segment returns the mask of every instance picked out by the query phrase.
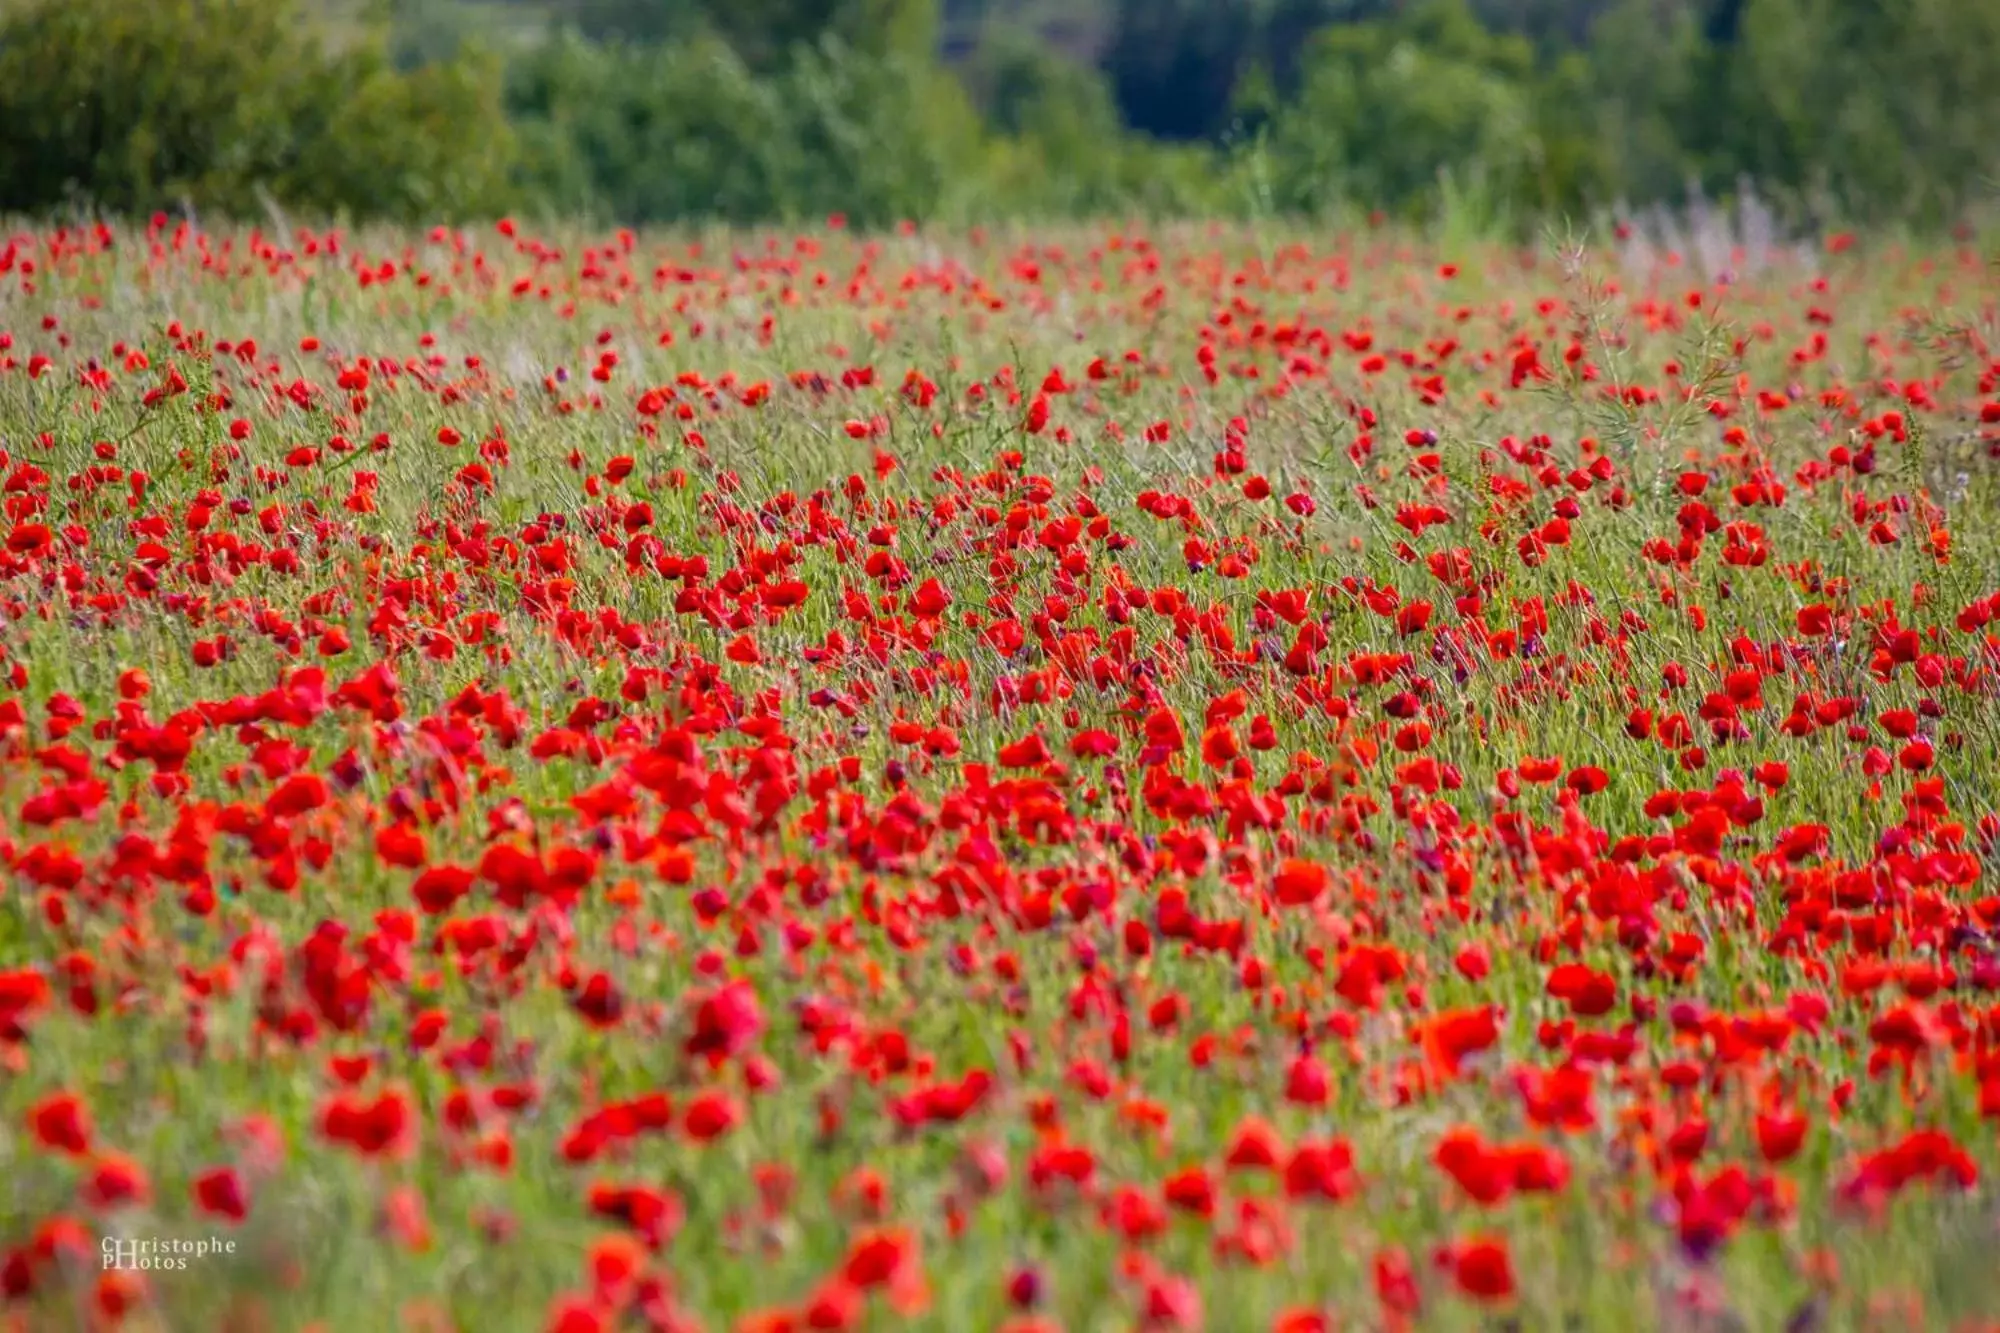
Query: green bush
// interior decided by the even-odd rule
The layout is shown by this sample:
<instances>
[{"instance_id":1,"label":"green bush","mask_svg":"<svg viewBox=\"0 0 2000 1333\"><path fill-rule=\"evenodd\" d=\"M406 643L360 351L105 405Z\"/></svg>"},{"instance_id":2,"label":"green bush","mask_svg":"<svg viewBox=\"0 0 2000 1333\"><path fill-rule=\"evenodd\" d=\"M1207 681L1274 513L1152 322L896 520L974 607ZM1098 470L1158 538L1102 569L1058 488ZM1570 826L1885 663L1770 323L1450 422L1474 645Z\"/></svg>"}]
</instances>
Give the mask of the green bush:
<instances>
[{"instance_id":1,"label":"green bush","mask_svg":"<svg viewBox=\"0 0 2000 1333\"><path fill-rule=\"evenodd\" d=\"M785 211L794 172L786 109L775 86L754 79L730 47L710 37L668 47L599 45L566 34L527 54L511 68L506 103L522 140L520 190L546 211L640 223L694 217L743 222Z\"/></svg>"},{"instance_id":2,"label":"green bush","mask_svg":"<svg viewBox=\"0 0 2000 1333\"><path fill-rule=\"evenodd\" d=\"M951 207L954 195L977 176L983 156L982 127L961 85L928 56L892 51L878 56L856 52L833 38L801 51L780 82L781 98L792 113L797 157L806 165L799 184L796 214L821 215L842 210L861 226L932 217Z\"/></svg>"},{"instance_id":3,"label":"green bush","mask_svg":"<svg viewBox=\"0 0 2000 1333\"><path fill-rule=\"evenodd\" d=\"M394 70L376 33L360 32L338 48L326 43L296 0L25 0L0 13L0 172L11 207L39 211L74 202L117 213L140 213L184 204L240 217L261 209L261 195L320 214L348 212L433 218L461 216L492 209L505 176L509 139L501 119L498 66L470 57L405 73Z\"/></svg>"},{"instance_id":4,"label":"green bush","mask_svg":"<svg viewBox=\"0 0 2000 1333\"><path fill-rule=\"evenodd\" d=\"M1849 0L1747 0L1733 62L1730 107L1736 127L1732 168L1853 216L1941 221L1994 195L2000 152L2000 7L1983 0L1886 0L1862 5Z\"/></svg>"},{"instance_id":5,"label":"green bush","mask_svg":"<svg viewBox=\"0 0 2000 1333\"><path fill-rule=\"evenodd\" d=\"M1522 39L1493 36L1482 27L1461 0L1430 0L1399 21L1338 25L1320 33L1306 57L1300 93L1273 116L1269 149L1275 196L1282 206L1314 212L1342 205L1411 218L1434 210L1444 180L1507 207L1537 200L1536 173L1541 160L1532 51Z\"/></svg>"},{"instance_id":6,"label":"green bush","mask_svg":"<svg viewBox=\"0 0 2000 1333\"><path fill-rule=\"evenodd\" d=\"M778 73L759 79L727 43L708 35L661 47L599 45L571 36L558 38L516 62L507 101L523 138L520 188L548 211L614 218L623 222L793 220L845 211L860 226L931 216L982 155L978 122L962 91L935 64L896 52L869 54L848 49L832 37L797 51Z\"/></svg>"},{"instance_id":7,"label":"green bush","mask_svg":"<svg viewBox=\"0 0 2000 1333\"><path fill-rule=\"evenodd\" d=\"M1028 32L998 26L989 31L959 73L993 136L982 182L981 213L1074 216L1132 213L1184 215L1215 212L1223 204L1215 173L1215 154L1203 147L1159 144L1124 129L1107 80L1097 71L1062 56Z\"/></svg>"},{"instance_id":8,"label":"green bush","mask_svg":"<svg viewBox=\"0 0 2000 1333\"><path fill-rule=\"evenodd\" d=\"M1613 193L1635 201L1671 200L1687 188L1691 178L1719 182L1729 178L1732 163L1706 160L1728 122L1722 53L1706 40L1694 13L1686 7L1664 8L1654 0L1621 0L1597 20L1590 32L1584 112L1603 151L1617 161Z\"/></svg>"},{"instance_id":9,"label":"green bush","mask_svg":"<svg viewBox=\"0 0 2000 1333\"><path fill-rule=\"evenodd\" d=\"M591 40L669 46L706 34L724 40L748 69L760 75L777 73L790 63L796 52L831 36L846 48L872 57L897 53L929 57L938 43L939 14L936 0L540 0L536 6L562 26Z\"/></svg>"},{"instance_id":10,"label":"green bush","mask_svg":"<svg viewBox=\"0 0 2000 1333\"><path fill-rule=\"evenodd\" d=\"M410 222L498 215L510 206L509 177L516 146L503 103L504 70L498 59L475 50L406 71L394 70L380 44L374 42L342 52L322 70L319 94L291 118L294 146L288 168L276 177L274 191L281 198L320 215L342 212L385 215Z\"/></svg>"}]
</instances>

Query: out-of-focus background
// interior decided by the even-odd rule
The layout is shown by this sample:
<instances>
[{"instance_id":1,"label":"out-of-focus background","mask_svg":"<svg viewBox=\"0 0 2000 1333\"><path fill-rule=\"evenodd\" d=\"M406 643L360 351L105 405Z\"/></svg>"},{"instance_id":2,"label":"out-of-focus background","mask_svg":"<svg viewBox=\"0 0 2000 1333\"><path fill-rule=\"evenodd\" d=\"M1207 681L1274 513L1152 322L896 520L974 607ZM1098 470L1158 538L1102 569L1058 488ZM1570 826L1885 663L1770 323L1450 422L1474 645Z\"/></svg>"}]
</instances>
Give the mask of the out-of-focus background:
<instances>
[{"instance_id":1,"label":"out-of-focus background","mask_svg":"<svg viewBox=\"0 0 2000 1333\"><path fill-rule=\"evenodd\" d=\"M367 0L0 0L0 212L440 220L516 214L624 223L792 221L842 214L855 226L1097 215L1384 217L1506 232L1560 218L1608 220L1698 200L1754 207L1775 226L1824 228L1860 222L1939 226L1980 213L2000 185L2000 5L1990 0Z\"/></svg>"}]
</instances>

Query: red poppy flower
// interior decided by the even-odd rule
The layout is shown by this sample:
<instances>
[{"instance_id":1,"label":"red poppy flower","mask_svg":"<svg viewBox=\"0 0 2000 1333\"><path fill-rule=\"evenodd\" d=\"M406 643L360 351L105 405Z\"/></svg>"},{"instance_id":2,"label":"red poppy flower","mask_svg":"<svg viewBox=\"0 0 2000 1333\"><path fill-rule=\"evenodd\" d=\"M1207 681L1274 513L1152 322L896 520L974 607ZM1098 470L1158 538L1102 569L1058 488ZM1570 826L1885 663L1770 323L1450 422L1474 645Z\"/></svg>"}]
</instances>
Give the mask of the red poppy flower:
<instances>
[{"instance_id":1,"label":"red poppy flower","mask_svg":"<svg viewBox=\"0 0 2000 1333\"><path fill-rule=\"evenodd\" d=\"M219 1167L197 1174L191 1186L196 1205L202 1212L232 1223L242 1222L248 1214L248 1199L241 1180L235 1169L228 1167Z\"/></svg>"},{"instance_id":2,"label":"red poppy flower","mask_svg":"<svg viewBox=\"0 0 2000 1333\"><path fill-rule=\"evenodd\" d=\"M406 1095L392 1088L372 1098L343 1092L335 1095L323 1104L320 1115L320 1129L328 1140L346 1145L364 1156L402 1156L411 1149L416 1131L415 1115Z\"/></svg>"},{"instance_id":3,"label":"red poppy flower","mask_svg":"<svg viewBox=\"0 0 2000 1333\"><path fill-rule=\"evenodd\" d=\"M709 1091L697 1095L689 1101L684 1114L683 1122L686 1134L698 1142L709 1142L728 1134L741 1120L741 1110L733 1098L719 1091Z\"/></svg>"},{"instance_id":4,"label":"red poppy flower","mask_svg":"<svg viewBox=\"0 0 2000 1333\"><path fill-rule=\"evenodd\" d=\"M1515 1291L1515 1280L1509 1252L1504 1240L1495 1238L1470 1241L1456 1245L1450 1253L1453 1278L1460 1291L1479 1302L1498 1302L1511 1298Z\"/></svg>"},{"instance_id":5,"label":"red poppy flower","mask_svg":"<svg viewBox=\"0 0 2000 1333\"><path fill-rule=\"evenodd\" d=\"M1278 901L1285 906L1303 906L1316 901L1329 887L1331 878L1326 868L1316 863L1294 859L1283 862L1274 881L1274 891Z\"/></svg>"},{"instance_id":6,"label":"red poppy flower","mask_svg":"<svg viewBox=\"0 0 2000 1333\"><path fill-rule=\"evenodd\" d=\"M84 1156L92 1149L92 1122L88 1108L80 1098L70 1092L53 1093L31 1106L27 1116L28 1128L42 1147L74 1156Z\"/></svg>"}]
</instances>

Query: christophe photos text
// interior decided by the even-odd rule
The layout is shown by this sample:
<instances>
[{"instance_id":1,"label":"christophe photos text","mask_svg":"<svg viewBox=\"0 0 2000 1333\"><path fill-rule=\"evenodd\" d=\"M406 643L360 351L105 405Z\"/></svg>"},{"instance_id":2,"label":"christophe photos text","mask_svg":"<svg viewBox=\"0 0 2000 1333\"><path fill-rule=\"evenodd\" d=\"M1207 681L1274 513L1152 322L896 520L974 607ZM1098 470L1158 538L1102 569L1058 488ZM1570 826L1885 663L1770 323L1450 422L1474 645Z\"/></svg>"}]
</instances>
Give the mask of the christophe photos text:
<instances>
[{"instance_id":1,"label":"christophe photos text","mask_svg":"<svg viewBox=\"0 0 2000 1333\"><path fill-rule=\"evenodd\" d=\"M104 1270L161 1272L187 1269L193 1264L216 1256L234 1254L238 1245L234 1239L218 1236L187 1238L145 1238L106 1236L101 1241L102 1266Z\"/></svg>"}]
</instances>

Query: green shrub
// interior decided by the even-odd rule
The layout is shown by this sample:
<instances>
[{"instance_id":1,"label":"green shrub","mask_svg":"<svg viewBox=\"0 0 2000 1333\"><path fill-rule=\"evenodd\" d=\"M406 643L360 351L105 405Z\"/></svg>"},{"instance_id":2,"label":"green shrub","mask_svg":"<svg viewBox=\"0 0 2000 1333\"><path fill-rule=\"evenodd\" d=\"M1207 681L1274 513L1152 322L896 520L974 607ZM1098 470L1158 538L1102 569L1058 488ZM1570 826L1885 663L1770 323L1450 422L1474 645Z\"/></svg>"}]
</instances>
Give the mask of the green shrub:
<instances>
[{"instance_id":1,"label":"green shrub","mask_svg":"<svg viewBox=\"0 0 2000 1333\"><path fill-rule=\"evenodd\" d=\"M1059 54L1029 32L997 26L986 35L959 73L993 136L981 183L981 212L991 215L1193 214L1217 211L1222 201L1215 172L1216 154L1202 146L1162 145L1123 128L1105 76Z\"/></svg>"},{"instance_id":2,"label":"green shrub","mask_svg":"<svg viewBox=\"0 0 2000 1333\"><path fill-rule=\"evenodd\" d=\"M792 220L844 211L860 226L931 216L981 156L980 127L962 91L935 64L896 52L868 55L829 39L798 51L775 76L755 77L730 45L711 35L666 46L597 45L574 37L561 37L516 62L507 101L524 140L520 188L551 212L600 216L626 222Z\"/></svg>"},{"instance_id":3,"label":"green shrub","mask_svg":"<svg viewBox=\"0 0 2000 1333\"><path fill-rule=\"evenodd\" d=\"M1994 194L2000 154L2000 9L1984 0L1888 0L1864 5L1848 0L1747 0L1733 62L1730 106L1735 134L1728 139L1730 167L1809 200L1816 195L1847 215L1941 221Z\"/></svg>"},{"instance_id":4,"label":"green shrub","mask_svg":"<svg viewBox=\"0 0 2000 1333\"><path fill-rule=\"evenodd\" d=\"M140 213L183 204L241 217L259 210L263 194L306 210L436 218L478 213L496 204L509 141L500 113L498 68L474 57L403 73L394 70L377 35L362 31L338 48L326 43L296 0L24 0L0 13L0 172L11 207L37 211L77 202L115 213Z\"/></svg>"},{"instance_id":5,"label":"green shrub","mask_svg":"<svg viewBox=\"0 0 2000 1333\"><path fill-rule=\"evenodd\" d=\"M787 110L776 87L753 78L729 46L709 37L667 47L600 45L565 35L526 55L510 71L507 105L522 138L520 189L541 207L557 214L594 216L635 223L705 217L731 221L754 220L786 211L794 171Z\"/></svg>"},{"instance_id":6,"label":"green shrub","mask_svg":"<svg viewBox=\"0 0 2000 1333\"><path fill-rule=\"evenodd\" d=\"M498 215L510 206L509 178L515 147L502 96L504 73L499 59L475 50L406 71L394 70L381 46L374 42L342 52L322 69L318 95L292 119L295 137L291 159L273 186L277 196L320 215L342 212L383 215L409 221L432 221Z\"/></svg>"},{"instance_id":7,"label":"green shrub","mask_svg":"<svg viewBox=\"0 0 2000 1333\"><path fill-rule=\"evenodd\" d=\"M1435 209L1442 179L1506 205L1530 203L1537 198L1536 173L1540 158L1532 50L1520 39L1494 36L1481 27L1461 0L1431 0L1400 21L1341 25L1322 31L1306 57L1300 94L1273 117L1269 149L1277 200L1286 207L1312 211L1343 205L1415 218Z\"/></svg>"},{"instance_id":8,"label":"green shrub","mask_svg":"<svg viewBox=\"0 0 2000 1333\"><path fill-rule=\"evenodd\" d=\"M978 171L984 153L977 114L959 83L927 56L894 51L879 55L858 52L831 38L800 52L780 81L781 98L791 113L797 160L805 164L798 188L798 213L813 216L842 211L860 226L936 216Z\"/></svg>"}]
</instances>

